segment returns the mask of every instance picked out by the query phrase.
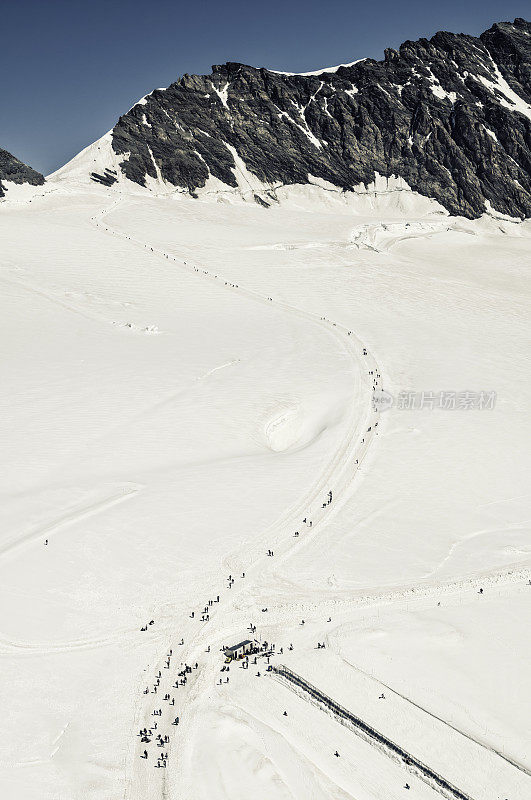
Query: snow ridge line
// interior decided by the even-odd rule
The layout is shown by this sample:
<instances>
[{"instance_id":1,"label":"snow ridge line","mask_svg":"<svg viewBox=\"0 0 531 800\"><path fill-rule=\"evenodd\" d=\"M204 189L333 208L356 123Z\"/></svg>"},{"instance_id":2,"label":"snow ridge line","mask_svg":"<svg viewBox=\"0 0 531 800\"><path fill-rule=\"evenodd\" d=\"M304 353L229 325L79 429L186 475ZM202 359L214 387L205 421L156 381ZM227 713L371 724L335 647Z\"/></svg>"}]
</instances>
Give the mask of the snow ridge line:
<instances>
[{"instance_id":1,"label":"snow ridge line","mask_svg":"<svg viewBox=\"0 0 531 800\"><path fill-rule=\"evenodd\" d=\"M301 696L301 690L310 696L316 705L323 707L333 715L339 722L353 731L371 744L375 745L393 759L403 761L410 770L415 773L426 783L438 791L449 800L473 800L470 796L463 792L418 759L414 757L352 713L323 693L284 665L272 666L272 671L280 681Z\"/></svg>"}]
</instances>

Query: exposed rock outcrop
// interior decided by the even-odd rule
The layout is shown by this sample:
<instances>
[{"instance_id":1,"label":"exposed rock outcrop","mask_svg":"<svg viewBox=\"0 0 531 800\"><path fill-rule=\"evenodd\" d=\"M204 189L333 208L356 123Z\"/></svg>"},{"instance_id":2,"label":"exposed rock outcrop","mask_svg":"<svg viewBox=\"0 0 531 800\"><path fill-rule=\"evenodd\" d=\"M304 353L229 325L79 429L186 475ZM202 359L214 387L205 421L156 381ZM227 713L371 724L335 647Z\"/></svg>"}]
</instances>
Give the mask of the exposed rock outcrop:
<instances>
[{"instance_id":1,"label":"exposed rock outcrop","mask_svg":"<svg viewBox=\"0 0 531 800\"><path fill-rule=\"evenodd\" d=\"M26 183L36 186L44 184L45 180L42 174L29 167L6 150L0 149L0 198L5 196L7 188L6 184L10 182L20 185Z\"/></svg>"},{"instance_id":2,"label":"exposed rock outcrop","mask_svg":"<svg viewBox=\"0 0 531 800\"><path fill-rule=\"evenodd\" d=\"M531 24L519 18L512 23L497 23L479 37L441 32L429 40L407 41L396 51L388 48L382 61L367 59L334 70L310 75L283 74L235 63L215 66L211 75L186 75L164 90L155 90L120 118L112 133L112 147L125 177L143 186L148 176L195 193L212 175L228 187L236 187L236 157L266 186L308 182L311 175L346 190L372 182L376 174L401 177L417 192L436 199L451 213L475 218L486 210L486 200L498 211L516 217L531 217Z\"/></svg>"}]
</instances>

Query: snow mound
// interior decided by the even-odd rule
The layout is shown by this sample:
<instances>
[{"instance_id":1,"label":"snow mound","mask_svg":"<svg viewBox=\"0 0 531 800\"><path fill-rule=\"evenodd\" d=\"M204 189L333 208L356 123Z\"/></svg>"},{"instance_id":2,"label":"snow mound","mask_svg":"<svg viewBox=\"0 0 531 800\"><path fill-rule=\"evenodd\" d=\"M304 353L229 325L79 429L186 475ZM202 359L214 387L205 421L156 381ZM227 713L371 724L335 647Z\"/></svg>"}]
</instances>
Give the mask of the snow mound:
<instances>
[{"instance_id":1,"label":"snow mound","mask_svg":"<svg viewBox=\"0 0 531 800\"><path fill-rule=\"evenodd\" d=\"M301 414L301 408L299 403L294 403L287 406L275 415L267 422L264 432L267 443L271 450L275 452L281 452L287 450L296 444L300 438L302 425Z\"/></svg>"}]
</instances>

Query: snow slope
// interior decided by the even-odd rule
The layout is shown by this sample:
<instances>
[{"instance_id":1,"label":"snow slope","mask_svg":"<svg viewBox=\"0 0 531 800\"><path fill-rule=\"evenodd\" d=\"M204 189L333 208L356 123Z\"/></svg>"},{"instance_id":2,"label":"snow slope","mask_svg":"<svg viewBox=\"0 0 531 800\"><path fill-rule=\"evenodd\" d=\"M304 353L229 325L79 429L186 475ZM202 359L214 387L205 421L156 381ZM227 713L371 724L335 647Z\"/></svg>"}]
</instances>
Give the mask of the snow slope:
<instances>
[{"instance_id":1,"label":"snow slope","mask_svg":"<svg viewBox=\"0 0 531 800\"><path fill-rule=\"evenodd\" d=\"M284 188L280 206L265 209L214 189L198 199L81 185L71 176L51 181L28 202L4 203L0 209L2 305L2 440L6 471L0 543L2 714L8 732L0 744L0 789L11 800L266 797L270 798L439 798L437 791L270 676L264 664L222 672L221 646L247 637L252 622L259 640L275 641L280 660L403 745L476 800L529 797L531 760L526 747L525 682L530 594L526 422L527 286L530 225L487 216L474 223L450 217L400 184L379 183L351 201L323 186ZM371 401L374 381L397 398L400 391L496 391L492 410L391 409L378 414ZM166 767L156 768L157 742L141 743L137 732L154 724L168 738ZM193 667L185 685L174 685L184 661Z\"/></svg>"}]
</instances>

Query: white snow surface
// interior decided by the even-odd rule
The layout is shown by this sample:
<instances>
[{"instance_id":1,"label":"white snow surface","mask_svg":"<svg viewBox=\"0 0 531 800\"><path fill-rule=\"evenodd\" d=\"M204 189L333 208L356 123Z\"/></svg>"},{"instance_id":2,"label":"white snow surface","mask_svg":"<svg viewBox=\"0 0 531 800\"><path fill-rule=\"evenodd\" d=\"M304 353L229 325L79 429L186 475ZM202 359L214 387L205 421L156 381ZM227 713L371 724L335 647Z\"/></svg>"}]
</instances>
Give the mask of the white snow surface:
<instances>
[{"instance_id":1,"label":"white snow surface","mask_svg":"<svg viewBox=\"0 0 531 800\"><path fill-rule=\"evenodd\" d=\"M496 80L489 80L482 76L477 76L475 79L480 81L484 86L494 93L501 105L510 110L519 112L531 120L531 106L512 89L503 77L496 64L492 61L491 66Z\"/></svg>"},{"instance_id":2,"label":"white snow surface","mask_svg":"<svg viewBox=\"0 0 531 800\"><path fill-rule=\"evenodd\" d=\"M0 510L0 704L4 733L0 740L0 795L11 800L244 800L437 800L436 788L272 677L265 662L226 671L220 648L251 636L276 644L274 663L284 663L476 800L523 800L531 795L528 723L531 585L529 521L529 259L531 227L489 212L475 222L454 218L399 180L377 176L373 185L348 195L311 176L309 186L257 186L234 150L238 190L211 181L195 200L156 180L147 192L122 179L110 189L85 182L86 170L110 167L110 140L104 136L30 196L0 203L1 340L3 500ZM490 410L373 409L373 382L397 398L400 392L496 391L496 405ZM155 724L168 743L141 742L137 733ZM267 210L248 199L269 190L278 200ZM174 687L185 662L193 667L185 685ZM156 768L159 752L168 752L166 767Z\"/></svg>"},{"instance_id":3,"label":"white snow surface","mask_svg":"<svg viewBox=\"0 0 531 800\"><path fill-rule=\"evenodd\" d=\"M350 67L367 59L363 58L349 63L340 64L332 67L323 68L313 71L297 73L291 72L285 72L276 70L272 70L268 69L268 71L277 74L281 74L290 76L294 76L298 75L303 76L313 76L320 75L324 73L334 73L338 71L341 67Z\"/></svg>"},{"instance_id":4,"label":"white snow surface","mask_svg":"<svg viewBox=\"0 0 531 800\"><path fill-rule=\"evenodd\" d=\"M69 182L78 181L88 184L92 183L90 176L92 172L102 174L105 169L114 169L118 180L125 180L119 164L128 160L129 154L116 155L112 147L112 129L96 141L82 150L70 161L65 165L46 177L47 189L54 188L66 178Z\"/></svg>"}]
</instances>

